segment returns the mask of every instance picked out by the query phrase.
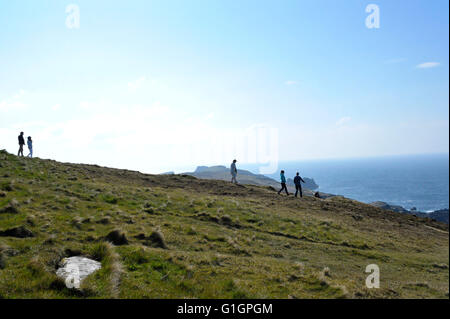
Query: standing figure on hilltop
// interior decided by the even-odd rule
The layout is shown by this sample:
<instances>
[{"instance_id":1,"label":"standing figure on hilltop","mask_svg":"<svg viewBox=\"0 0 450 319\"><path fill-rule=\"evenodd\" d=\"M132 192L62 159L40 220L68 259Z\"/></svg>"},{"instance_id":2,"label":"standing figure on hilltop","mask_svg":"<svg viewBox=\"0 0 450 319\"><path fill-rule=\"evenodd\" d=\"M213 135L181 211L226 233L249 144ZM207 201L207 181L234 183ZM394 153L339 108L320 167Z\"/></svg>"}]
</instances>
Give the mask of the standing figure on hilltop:
<instances>
[{"instance_id":1,"label":"standing figure on hilltop","mask_svg":"<svg viewBox=\"0 0 450 319\"><path fill-rule=\"evenodd\" d=\"M19 147L18 155L16 156L23 156L21 157L25 156L23 154L23 146L25 145L25 141L23 135L24 135L24 131L23 133L22 131L18 137Z\"/></svg>"},{"instance_id":2,"label":"standing figure on hilltop","mask_svg":"<svg viewBox=\"0 0 450 319\"><path fill-rule=\"evenodd\" d=\"M29 150L29 154L26 156L32 158L33 156L33 151L32 140L31 136L29 136L27 141L27 145Z\"/></svg>"},{"instance_id":3,"label":"standing figure on hilltop","mask_svg":"<svg viewBox=\"0 0 450 319\"><path fill-rule=\"evenodd\" d=\"M305 183L305 182L301 177L299 174L299 172L297 172L295 177L294 178L294 183L296 188L295 197L297 197L298 192L300 193L300 197L302 197L302 189L301 182Z\"/></svg>"},{"instance_id":4,"label":"standing figure on hilltop","mask_svg":"<svg viewBox=\"0 0 450 319\"><path fill-rule=\"evenodd\" d=\"M284 189L286 193L288 195L289 195L288 190L286 186L286 179L284 174L284 170L281 170L280 175L281 187L282 187L278 192L279 195Z\"/></svg>"},{"instance_id":5,"label":"standing figure on hilltop","mask_svg":"<svg viewBox=\"0 0 450 319\"><path fill-rule=\"evenodd\" d=\"M234 159L230 167L230 171L232 178L231 177L231 182L237 184L236 175L237 177L237 171L236 164L237 160L235 159Z\"/></svg>"}]
</instances>

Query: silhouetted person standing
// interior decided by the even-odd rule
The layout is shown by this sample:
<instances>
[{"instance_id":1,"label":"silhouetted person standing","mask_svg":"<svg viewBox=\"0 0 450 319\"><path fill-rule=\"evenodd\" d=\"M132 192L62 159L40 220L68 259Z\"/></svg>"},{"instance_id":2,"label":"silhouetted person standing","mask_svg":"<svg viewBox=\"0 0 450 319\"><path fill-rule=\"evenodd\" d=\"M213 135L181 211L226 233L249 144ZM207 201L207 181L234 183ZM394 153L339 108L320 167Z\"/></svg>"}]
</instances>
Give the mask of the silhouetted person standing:
<instances>
[{"instance_id":1,"label":"silhouetted person standing","mask_svg":"<svg viewBox=\"0 0 450 319\"><path fill-rule=\"evenodd\" d=\"M295 195L296 198L297 196L297 194L300 193L300 197L302 197L302 189L301 182L305 183L305 181L300 177L299 172L297 172L295 177L294 178L294 182L296 190Z\"/></svg>"},{"instance_id":2,"label":"silhouetted person standing","mask_svg":"<svg viewBox=\"0 0 450 319\"><path fill-rule=\"evenodd\" d=\"M29 136L27 141L27 145L29 150L29 154L26 156L32 158L33 156L33 149L32 140L31 136Z\"/></svg>"},{"instance_id":3,"label":"silhouetted person standing","mask_svg":"<svg viewBox=\"0 0 450 319\"><path fill-rule=\"evenodd\" d=\"M24 134L22 131L18 137L19 147L18 156L23 156L21 157L25 156L23 154L23 146L25 145L25 141L23 135Z\"/></svg>"},{"instance_id":4,"label":"silhouetted person standing","mask_svg":"<svg viewBox=\"0 0 450 319\"><path fill-rule=\"evenodd\" d=\"M236 159L234 159L230 167L230 171L232 178L231 177L231 182L237 184L236 175L237 177Z\"/></svg>"},{"instance_id":5,"label":"silhouetted person standing","mask_svg":"<svg viewBox=\"0 0 450 319\"><path fill-rule=\"evenodd\" d=\"M284 170L281 170L280 175L281 187L282 187L278 192L279 195L284 189L286 193L288 195L289 195L286 185L286 179L284 174Z\"/></svg>"}]
</instances>

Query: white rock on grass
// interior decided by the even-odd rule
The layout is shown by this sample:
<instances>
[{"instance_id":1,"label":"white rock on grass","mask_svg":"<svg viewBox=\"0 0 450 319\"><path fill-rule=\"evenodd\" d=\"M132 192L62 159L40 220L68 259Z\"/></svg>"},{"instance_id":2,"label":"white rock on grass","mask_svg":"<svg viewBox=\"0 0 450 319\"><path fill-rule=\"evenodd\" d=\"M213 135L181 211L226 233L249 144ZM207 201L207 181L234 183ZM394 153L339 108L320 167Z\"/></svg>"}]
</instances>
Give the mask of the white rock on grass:
<instances>
[{"instance_id":1,"label":"white rock on grass","mask_svg":"<svg viewBox=\"0 0 450 319\"><path fill-rule=\"evenodd\" d=\"M68 280L74 284L69 288L79 288L79 284L88 276L101 268L101 263L97 261L85 257L77 256L62 259L62 267L56 271L56 275L62 278L67 282Z\"/></svg>"}]
</instances>

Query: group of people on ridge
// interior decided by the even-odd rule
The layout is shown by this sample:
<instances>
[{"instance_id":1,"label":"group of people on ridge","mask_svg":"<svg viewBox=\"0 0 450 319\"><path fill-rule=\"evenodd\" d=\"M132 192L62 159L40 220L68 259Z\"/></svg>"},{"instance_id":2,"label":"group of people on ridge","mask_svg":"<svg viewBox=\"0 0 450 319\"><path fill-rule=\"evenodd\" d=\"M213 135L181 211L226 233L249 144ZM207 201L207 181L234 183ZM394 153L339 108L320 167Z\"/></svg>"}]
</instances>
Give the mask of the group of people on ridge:
<instances>
[{"instance_id":1,"label":"group of people on ridge","mask_svg":"<svg viewBox=\"0 0 450 319\"><path fill-rule=\"evenodd\" d=\"M302 178L299 173L298 171L296 175L293 180L296 188L295 196L296 198L299 193L301 198L303 196L301 183L306 183ZM286 193L289 197L289 193L286 184L286 179L284 170L281 170L280 175L281 188L278 192L279 196L284 189ZM234 159L230 167L230 171L232 178L231 177L231 182L237 184L237 172L236 163L237 161L238 160Z\"/></svg>"},{"instance_id":2,"label":"group of people on ridge","mask_svg":"<svg viewBox=\"0 0 450 319\"><path fill-rule=\"evenodd\" d=\"M301 184L302 182L305 183L305 182L301 177L299 174L299 172L297 172L295 177L294 178L294 184L296 189L295 196L296 198L298 193L300 194L300 197L303 197L302 188ZM286 193L289 197L289 193L286 184L286 179L284 173L285 173L284 170L281 170L280 174L281 188L278 192L279 195L284 189Z\"/></svg>"},{"instance_id":3,"label":"group of people on ridge","mask_svg":"<svg viewBox=\"0 0 450 319\"><path fill-rule=\"evenodd\" d=\"M18 156L22 156L23 158L23 148L25 144L24 133L22 131L18 137L19 148L18 152ZM32 158L33 154L33 144L31 136L30 135L27 139L27 145L29 150L29 154L26 156Z\"/></svg>"},{"instance_id":4,"label":"group of people on ridge","mask_svg":"<svg viewBox=\"0 0 450 319\"><path fill-rule=\"evenodd\" d=\"M294 178L294 182L296 190L295 195L296 198L299 192L301 198L303 196L301 182L306 183L301 177L298 172ZM237 169L236 164L237 160L235 158L230 167L230 172L232 177L230 182L237 184ZM289 194L286 184L286 179L284 174L284 170L281 170L280 175L281 188L278 192L279 195L284 190L288 196ZM23 148L25 144L24 133L25 132L21 132L18 138L19 147L18 156L23 156ZM29 151L28 157L32 158L33 154L33 141L30 135L27 139L27 144Z\"/></svg>"}]
</instances>

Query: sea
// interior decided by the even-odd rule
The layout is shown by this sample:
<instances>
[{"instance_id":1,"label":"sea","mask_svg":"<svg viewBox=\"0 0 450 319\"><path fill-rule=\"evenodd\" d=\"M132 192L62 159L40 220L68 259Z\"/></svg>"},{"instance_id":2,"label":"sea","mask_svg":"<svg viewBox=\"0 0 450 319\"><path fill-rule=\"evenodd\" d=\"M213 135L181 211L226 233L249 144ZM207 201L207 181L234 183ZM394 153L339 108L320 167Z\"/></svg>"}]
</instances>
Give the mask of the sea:
<instances>
[{"instance_id":1,"label":"sea","mask_svg":"<svg viewBox=\"0 0 450 319\"><path fill-rule=\"evenodd\" d=\"M426 212L449 208L449 154L434 154L432 155L411 155L363 158L291 161L279 162L278 168L285 170L286 177L294 177L297 171L304 177L313 178L319 186L319 191L343 196L363 202L370 203L376 201L382 201L392 205L399 205L407 209L415 208L419 211ZM258 164L248 164L238 167L249 170L255 173L259 173ZM279 172L266 175L279 181Z\"/></svg>"}]
</instances>

